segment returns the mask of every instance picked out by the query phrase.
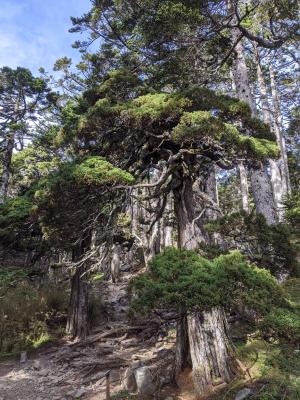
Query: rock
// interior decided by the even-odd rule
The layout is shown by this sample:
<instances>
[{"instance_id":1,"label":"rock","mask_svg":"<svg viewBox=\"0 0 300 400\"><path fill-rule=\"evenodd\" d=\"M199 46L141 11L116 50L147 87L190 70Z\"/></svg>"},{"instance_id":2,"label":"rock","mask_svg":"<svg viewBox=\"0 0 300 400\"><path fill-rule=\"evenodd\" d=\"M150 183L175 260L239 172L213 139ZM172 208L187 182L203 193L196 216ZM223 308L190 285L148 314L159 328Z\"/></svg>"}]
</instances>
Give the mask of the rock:
<instances>
[{"instance_id":1,"label":"rock","mask_svg":"<svg viewBox=\"0 0 300 400\"><path fill-rule=\"evenodd\" d=\"M252 390L248 388L243 388L245 389L241 389L236 395L234 400L243 400L247 398L248 397L253 394L253 391Z\"/></svg>"},{"instance_id":2,"label":"rock","mask_svg":"<svg viewBox=\"0 0 300 400\"><path fill-rule=\"evenodd\" d=\"M86 390L82 388L77 390L76 390L73 396L74 396L75 399L80 399L86 392Z\"/></svg>"},{"instance_id":3,"label":"rock","mask_svg":"<svg viewBox=\"0 0 300 400\"><path fill-rule=\"evenodd\" d=\"M34 369L39 370L42 368L42 365L40 360L34 360L32 365Z\"/></svg>"},{"instance_id":4,"label":"rock","mask_svg":"<svg viewBox=\"0 0 300 400\"><path fill-rule=\"evenodd\" d=\"M137 368L134 373L135 378L137 387L137 391L138 395L145 396L150 396L157 392L156 387L156 386L150 369L146 366L138 368Z\"/></svg>"},{"instance_id":5,"label":"rock","mask_svg":"<svg viewBox=\"0 0 300 400\"><path fill-rule=\"evenodd\" d=\"M20 364L26 363L28 359L27 354L27 352L25 351L23 352L21 352L20 355Z\"/></svg>"},{"instance_id":6,"label":"rock","mask_svg":"<svg viewBox=\"0 0 300 400\"><path fill-rule=\"evenodd\" d=\"M127 368L125 371L123 381L124 389L129 391L130 393L135 392L136 392L137 388L136 380L135 377L134 373L135 369L131 368Z\"/></svg>"},{"instance_id":7,"label":"rock","mask_svg":"<svg viewBox=\"0 0 300 400\"><path fill-rule=\"evenodd\" d=\"M47 369L43 369L41 370L36 373L40 376L46 376L51 372Z\"/></svg>"}]
</instances>

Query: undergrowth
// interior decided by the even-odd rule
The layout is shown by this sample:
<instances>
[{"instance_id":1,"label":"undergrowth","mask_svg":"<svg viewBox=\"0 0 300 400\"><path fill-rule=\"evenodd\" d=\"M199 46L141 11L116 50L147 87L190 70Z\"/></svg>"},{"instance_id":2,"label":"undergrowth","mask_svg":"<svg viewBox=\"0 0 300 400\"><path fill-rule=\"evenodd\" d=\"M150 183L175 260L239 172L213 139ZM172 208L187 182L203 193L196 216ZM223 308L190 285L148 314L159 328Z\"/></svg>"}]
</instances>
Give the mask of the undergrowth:
<instances>
[{"instance_id":1,"label":"undergrowth","mask_svg":"<svg viewBox=\"0 0 300 400\"><path fill-rule=\"evenodd\" d=\"M65 313L67 305L67 300L66 291L64 285L57 286L50 283L42 285L31 282L27 277L28 271L24 270L16 270L10 268L6 269L2 269L0 275L0 358L4 358L8 356L13 355L25 350L36 349L53 339L50 331L49 333L49 321L55 316Z\"/></svg>"}]
</instances>

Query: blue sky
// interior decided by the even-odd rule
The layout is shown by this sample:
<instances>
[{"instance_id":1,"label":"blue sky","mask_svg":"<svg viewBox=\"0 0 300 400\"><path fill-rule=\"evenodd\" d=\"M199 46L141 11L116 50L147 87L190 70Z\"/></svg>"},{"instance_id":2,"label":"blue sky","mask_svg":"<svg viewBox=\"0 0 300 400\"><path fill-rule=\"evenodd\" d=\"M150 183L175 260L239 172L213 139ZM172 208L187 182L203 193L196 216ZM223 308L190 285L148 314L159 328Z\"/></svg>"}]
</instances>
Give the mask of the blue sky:
<instances>
[{"instance_id":1,"label":"blue sky","mask_svg":"<svg viewBox=\"0 0 300 400\"><path fill-rule=\"evenodd\" d=\"M70 16L79 16L88 11L90 7L90 0L0 0L0 67L5 66L9 66L13 68L20 66L30 68L35 74L38 70L40 66L51 72L55 60L63 56L68 56L76 61L80 58L78 50L72 49L71 44L78 38L78 34L69 34L67 30L71 27Z\"/></svg>"}]
</instances>

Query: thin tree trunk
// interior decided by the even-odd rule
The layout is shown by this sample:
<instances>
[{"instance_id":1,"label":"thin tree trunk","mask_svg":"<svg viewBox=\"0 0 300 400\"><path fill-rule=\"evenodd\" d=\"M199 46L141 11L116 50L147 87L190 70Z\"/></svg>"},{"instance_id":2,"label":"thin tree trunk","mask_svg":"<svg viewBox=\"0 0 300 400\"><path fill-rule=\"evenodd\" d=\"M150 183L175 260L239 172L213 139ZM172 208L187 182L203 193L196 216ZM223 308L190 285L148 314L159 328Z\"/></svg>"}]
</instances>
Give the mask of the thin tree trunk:
<instances>
[{"instance_id":1,"label":"thin tree trunk","mask_svg":"<svg viewBox=\"0 0 300 400\"><path fill-rule=\"evenodd\" d=\"M238 161L237 165L240 179L240 187L242 202L242 208L246 213L250 213L249 198L248 182L247 177L247 171L245 167L244 163L242 160L238 160ZM235 96L237 95L237 91L234 77L233 70L234 69L230 68L230 73L232 88L233 95Z\"/></svg>"},{"instance_id":2,"label":"thin tree trunk","mask_svg":"<svg viewBox=\"0 0 300 400\"><path fill-rule=\"evenodd\" d=\"M240 186L242 201L242 208L246 213L250 213L249 200L248 184L246 168L245 167L243 161L238 161L238 169L240 180Z\"/></svg>"},{"instance_id":3,"label":"thin tree trunk","mask_svg":"<svg viewBox=\"0 0 300 400\"><path fill-rule=\"evenodd\" d=\"M169 247L173 246L173 222L172 224L173 216L173 199L171 193L168 196L165 210L163 219L162 234L162 240L164 247Z\"/></svg>"},{"instance_id":4,"label":"thin tree trunk","mask_svg":"<svg viewBox=\"0 0 300 400\"><path fill-rule=\"evenodd\" d=\"M204 184L203 190L209 197L212 201L214 203L215 207L211 207L208 203L205 213L205 222L209 222L216 219L221 216L221 212L220 212L215 208L218 207L219 203L218 190L217 183L216 166L212 163L209 168ZM222 245L223 242L219 233L213 233L211 234L207 234L207 242L212 245Z\"/></svg>"},{"instance_id":5,"label":"thin tree trunk","mask_svg":"<svg viewBox=\"0 0 300 400\"><path fill-rule=\"evenodd\" d=\"M256 167L258 168L252 167L250 177L251 175L251 183L253 195L257 213L263 215L268 225L277 224L278 220L276 209L274 203L272 188L267 174L261 166Z\"/></svg>"},{"instance_id":6,"label":"thin tree trunk","mask_svg":"<svg viewBox=\"0 0 300 400\"><path fill-rule=\"evenodd\" d=\"M176 333L176 373L176 378L182 370L189 366L191 366L190 355L189 341L188 334L188 329L187 318L186 314L181 314L177 322Z\"/></svg>"},{"instance_id":7,"label":"thin tree trunk","mask_svg":"<svg viewBox=\"0 0 300 400\"><path fill-rule=\"evenodd\" d=\"M271 215L275 209L273 194L271 189L271 196L270 195L270 188L271 188L270 179L268 175L266 166L259 163L250 171L250 175L254 174L251 178L251 186L252 190L257 213L261 213L265 218L267 222L272 221L271 223L275 223L274 219ZM245 59L243 45L241 40L239 40L240 36L240 32L238 28L233 28L231 31L232 43L238 42L235 48L235 56L233 62L233 70L232 68L238 98L243 101L247 102L252 111L252 115L254 116L256 112L252 94L250 89L249 78ZM265 199L268 199L270 210L265 207ZM231 3L229 7L231 9ZM276 216L275 220L277 220Z\"/></svg>"},{"instance_id":8,"label":"thin tree trunk","mask_svg":"<svg viewBox=\"0 0 300 400\"><path fill-rule=\"evenodd\" d=\"M271 83L272 105L272 111L274 119L274 131L276 136L277 142L280 148L281 156L281 165L280 165L283 181L283 191L284 195L291 193L291 188L289 172L288 163L287 153L285 139L282 133L282 120L280 106L280 101L277 89L275 74L271 64L271 62L269 66L270 79Z\"/></svg>"},{"instance_id":9,"label":"thin tree trunk","mask_svg":"<svg viewBox=\"0 0 300 400\"><path fill-rule=\"evenodd\" d=\"M283 197L286 192L286 181L283 177L279 168L278 164L282 165L283 162L282 157L277 161L270 159L268 160L269 162L272 188L274 201L279 222L283 217ZM272 116L270 112L270 108L268 100L267 90L263 73L260 62L260 55L258 49L256 45L254 45L255 55L256 57L257 73L259 88L261 108L264 122L272 126ZM280 148L280 141L277 137L277 143Z\"/></svg>"},{"instance_id":10,"label":"thin tree trunk","mask_svg":"<svg viewBox=\"0 0 300 400\"><path fill-rule=\"evenodd\" d=\"M12 132L8 134L7 138L6 145L2 162L2 172L1 183L0 196L0 200L3 201L6 199L8 193L8 189L9 181L11 170L11 163L13 152L14 146L15 136L14 132Z\"/></svg>"},{"instance_id":11,"label":"thin tree trunk","mask_svg":"<svg viewBox=\"0 0 300 400\"><path fill-rule=\"evenodd\" d=\"M81 266L82 267L77 268L72 278L71 285L71 292L68 317L66 329L66 333L74 339L83 339L87 336L88 332L87 310L88 308L88 298L87 281L85 272L85 268Z\"/></svg>"},{"instance_id":12,"label":"thin tree trunk","mask_svg":"<svg viewBox=\"0 0 300 400\"><path fill-rule=\"evenodd\" d=\"M111 261L111 271L112 281L113 283L117 283L119 279L120 273L120 267L121 263L120 254L121 250L119 245L117 244L116 243L113 247L113 253Z\"/></svg>"}]
</instances>

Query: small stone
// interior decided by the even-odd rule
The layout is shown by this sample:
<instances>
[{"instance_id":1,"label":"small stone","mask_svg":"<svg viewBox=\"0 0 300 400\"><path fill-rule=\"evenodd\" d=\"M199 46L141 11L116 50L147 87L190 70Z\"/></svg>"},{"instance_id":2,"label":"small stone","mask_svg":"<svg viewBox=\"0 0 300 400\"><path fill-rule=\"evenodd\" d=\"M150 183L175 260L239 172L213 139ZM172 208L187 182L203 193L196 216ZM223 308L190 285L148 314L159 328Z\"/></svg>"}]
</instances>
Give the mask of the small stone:
<instances>
[{"instance_id":1,"label":"small stone","mask_svg":"<svg viewBox=\"0 0 300 400\"><path fill-rule=\"evenodd\" d=\"M86 392L86 390L82 388L80 389L78 389L74 394L74 398L76 399L80 399Z\"/></svg>"},{"instance_id":2,"label":"small stone","mask_svg":"<svg viewBox=\"0 0 300 400\"><path fill-rule=\"evenodd\" d=\"M39 360L34 360L33 363L33 368L37 370L40 370L42 368L41 361Z\"/></svg>"},{"instance_id":3,"label":"small stone","mask_svg":"<svg viewBox=\"0 0 300 400\"><path fill-rule=\"evenodd\" d=\"M153 378L151 372L149 368L145 366L146 367L141 367L135 370L134 372L137 388L137 393L142 396L148 396L153 395L156 391L156 386L153 380Z\"/></svg>"},{"instance_id":4,"label":"small stone","mask_svg":"<svg viewBox=\"0 0 300 400\"><path fill-rule=\"evenodd\" d=\"M37 372L39 376L45 377L51 372L47 369L43 369Z\"/></svg>"},{"instance_id":5,"label":"small stone","mask_svg":"<svg viewBox=\"0 0 300 400\"><path fill-rule=\"evenodd\" d=\"M245 389L241 389L237 394L236 393L235 400L243 400L247 398L248 397L253 394L253 391L252 390L248 388L243 388Z\"/></svg>"},{"instance_id":6,"label":"small stone","mask_svg":"<svg viewBox=\"0 0 300 400\"><path fill-rule=\"evenodd\" d=\"M25 351L23 352L21 352L20 355L20 362L21 364L26 363L28 359L27 354L27 352Z\"/></svg>"}]
</instances>

